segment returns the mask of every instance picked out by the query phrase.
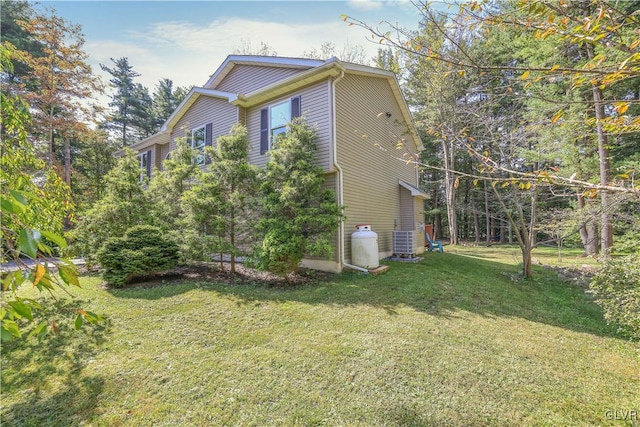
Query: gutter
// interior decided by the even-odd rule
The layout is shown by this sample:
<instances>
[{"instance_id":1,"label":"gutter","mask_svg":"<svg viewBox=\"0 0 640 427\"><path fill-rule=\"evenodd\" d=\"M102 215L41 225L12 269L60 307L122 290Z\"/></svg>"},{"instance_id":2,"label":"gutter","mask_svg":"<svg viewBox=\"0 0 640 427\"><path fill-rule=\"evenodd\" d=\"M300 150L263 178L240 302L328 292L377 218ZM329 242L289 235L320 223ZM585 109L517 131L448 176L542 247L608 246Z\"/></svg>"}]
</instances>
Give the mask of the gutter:
<instances>
[{"instance_id":1,"label":"gutter","mask_svg":"<svg viewBox=\"0 0 640 427\"><path fill-rule=\"evenodd\" d=\"M336 85L340 80L344 78L345 73L344 68L341 67L341 72L339 77L332 81L332 113L333 153L333 165L338 172L339 192L338 191L339 205L343 206L344 202L343 183L343 171L338 162L337 155L337 140L336 117L336 102L335 91ZM344 220L342 220L340 224L339 235L339 262L341 267L345 267L366 273L370 272L365 268L349 264L345 262L345 256L344 241L345 229Z\"/></svg>"}]
</instances>

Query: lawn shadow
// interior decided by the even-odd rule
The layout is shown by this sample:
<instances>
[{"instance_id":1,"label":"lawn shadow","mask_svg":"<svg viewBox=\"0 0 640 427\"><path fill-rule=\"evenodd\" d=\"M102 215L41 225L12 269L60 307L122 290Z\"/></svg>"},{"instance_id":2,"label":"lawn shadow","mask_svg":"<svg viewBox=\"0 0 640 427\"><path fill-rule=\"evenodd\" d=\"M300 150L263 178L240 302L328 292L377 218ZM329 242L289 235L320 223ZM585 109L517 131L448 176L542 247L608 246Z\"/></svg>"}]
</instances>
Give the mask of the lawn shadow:
<instances>
[{"instance_id":1,"label":"lawn shadow","mask_svg":"<svg viewBox=\"0 0 640 427\"><path fill-rule=\"evenodd\" d=\"M85 425L95 414L104 385L104 379L99 376L84 374L88 363L98 352L105 341L108 330L106 326L84 325L80 331L73 330L73 326L66 327L61 325L59 332L48 336L41 343L23 340L3 343L2 353L2 374L1 381L3 404L0 413L0 425L5 426L76 426ZM48 306L42 314L46 317L50 317L57 313L74 312L84 302L79 300L60 300ZM56 392L50 393L52 387Z\"/></svg>"},{"instance_id":2,"label":"lawn shadow","mask_svg":"<svg viewBox=\"0 0 640 427\"><path fill-rule=\"evenodd\" d=\"M600 336L618 336L614 328L606 325L601 309L577 286L559 279L556 272L536 266L534 279L523 279L519 266L476 257L447 253L426 253L422 262L412 263L389 262L390 270L386 273L378 276L353 272L331 275L320 275L314 280L291 287L244 281L232 284L203 280L181 280L148 289L131 289L112 291L115 296L129 298L156 299L169 297L198 288L214 291L222 296L231 297L238 304L242 305L265 301L287 302L294 301L310 304L324 304L342 306L367 305L384 309L390 315L397 315L399 307L409 307L428 314L444 317L457 317L460 310L487 316L523 318L527 320Z\"/></svg>"},{"instance_id":3,"label":"lawn shadow","mask_svg":"<svg viewBox=\"0 0 640 427\"><path fill-rule=\"evenodd\" d=\"M367 305L383 308L390 314L396 313L399 307L405 306L433 315L448 317L456 317L459 310L470 312L489 317L514 317L584 333L618 337L614 328L606 324L602 311L580 287L559 279L556 271L534 266L534 279L523 279L520 266L461 255L446 254L425 254L423 261L416 263L389 263L390 269L386 274L379 276L364 275L357 273L343 273L330 280L310 285L312 289L246 290L241 287L216 287L216 291L232 296L238 300L250 302L255 299L294 300L310 304Z\"/></svg>"}]
</instances>

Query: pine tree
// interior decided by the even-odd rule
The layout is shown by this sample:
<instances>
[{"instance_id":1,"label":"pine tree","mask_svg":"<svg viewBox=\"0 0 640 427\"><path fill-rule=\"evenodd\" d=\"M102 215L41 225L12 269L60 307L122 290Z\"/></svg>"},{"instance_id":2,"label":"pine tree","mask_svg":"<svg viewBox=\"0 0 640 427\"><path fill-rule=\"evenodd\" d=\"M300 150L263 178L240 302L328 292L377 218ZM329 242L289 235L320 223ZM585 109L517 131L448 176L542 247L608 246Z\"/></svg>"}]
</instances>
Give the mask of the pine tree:
<instances>
[{"instance_id":1,"label":"pine tree","mask_svg":"<svg viewBox=\"0 0 640 427\"><path fill-rule=\"evenodd\" d=\"M171 152L171 156L163 161L162 170L155 170L149 184L148 191L151 203L150 215L152 224L158 227L165 232L173 235L173 240L177 242L185 239L180 238L184 231L182 222L185 214L185 207L182 201L183 197L200 179L200 170L197 166L194 151L183 137L176 141L176 146Z\"/></svg>"},{"instance_id":2,"label":"pine tree","mask_svg":"<svg viewBox=\"0 0 640 427\"><path fill-rule=\"evenodd\" d=\"M144 128L144 124L148 114L147 103L149 102L148 93L144 96L145 90L134 82L135 78L140 76L129 63L127 57L123 57L116 59L110 58L115 65L112 69L102 64L101 68L112 76L109 82L114 91L111 97L112 101L108 105L114 109L106 124L106 128L109 129L117 130L122 148L130 145L141 136L140 127Z\"/></svg>"},{"instance_id":3,"label":"pine tree","mask_svg":"<svg viewBox=\"0 0 640 427\"><path fill-rule=\"evenodd\" d=\"M301 119L297 119L288 126L286 134L277 140L275 149L270 151L270 159L266 166L261 186L261 217L258 227L264 237L263 242L257 251L262 267L288 279L289 275L298 271L299 264L305 255L316 256L327 256L331 255L337 228L342 220L342 208L337 204L333 190L323 188L324 177L322 168L315 163L316 141L316 132Z\"/></svg>"},{"instance_id":4,"label":"pine tree","mask_svg":"<svg viewBox=\"0 0 640 427\"><path fill-rule=\"evenodd\" d=\"M161 126L176 109L188 93L188 89L181 87L173 88L173 81L165 78L160 80L155 89L152 98L152 107L153 123L156 130Z\"/></svg>"},{"instance_id":5,"label":"pine tree","mask_svg":"<svg viewBox=\"0 0 640 427\"><path fill-rule=\"evenodd\" d=\"M211 174L216 179L219 198L219 210L218 214L222 222L221 235L224 246L224 252L230 255L230 271L235 274L235 261L237 256L243 253L242 248L246 238L252 236L253 231L249 225L256 216L251 213L250 204L256 192L257 168L249 163L248 158L250 146L246 127L236 123L231 129L229 134L218 138L216 148L208 148L208 153L212 161L207 174Z\"/></svg>"},{"instance_id":6,"label":"pine tree","mask_svg":"<svg viewBox=\"0 0 640 427\"><path fill-rule=\"evenodd\" d=\"M126 230L134 226L148 223L151 206L148 195L145 190L144 172L140 167L140 162L136 152L125 148L125 155L119 159L116 165L105 177L106 183L105 194L81 219L73 235L75 241L74 245L79 253L91 259L106 240L110 238L123 236Z\"/></svg>"}]
</instances>

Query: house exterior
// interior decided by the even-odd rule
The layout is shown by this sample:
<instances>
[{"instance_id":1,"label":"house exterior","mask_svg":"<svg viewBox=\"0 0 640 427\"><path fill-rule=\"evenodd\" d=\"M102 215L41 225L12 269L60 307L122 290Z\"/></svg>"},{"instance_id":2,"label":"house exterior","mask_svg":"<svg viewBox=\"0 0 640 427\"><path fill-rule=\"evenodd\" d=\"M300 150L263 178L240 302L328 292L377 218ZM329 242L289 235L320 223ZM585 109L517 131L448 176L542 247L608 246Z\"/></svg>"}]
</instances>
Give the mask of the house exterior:
<instances>
[{"instance_id":1,"label":"house exterior","mask_svg":"<svg viewBox=\"0 0 640 427\"><path fill-rule=\"evenodd\" d=\"M231 55L225 60L203 87L195 87L167 120L158 133L135 144L131 148L139 152L142 164L150 175L154 166L159 169L179 138L187 137L197 150L215 144L218 137L227 134L233 124L239 122L247 127L251 146L249 161L263 168L269 158L270 144L274 136L283 131L293 117L302 116L318 133L316 162L324 169L326 186L335 189L337 202L345 207L346 219L336 232L335 252L331 259L304 259L303 266L321 270L339 272L351 264L351 235L357 224L370 224L378 236L379 258L393 255L393 231L410 231L415 233L415 253L424 252L424 200L429 197L418 189L418 172L410 158L423 148L394 74L377 68L342 62L335 58L324 60L255 56ZM206 159L202 155L197 161L206 168Z\"/></svg>"}]
</instances>

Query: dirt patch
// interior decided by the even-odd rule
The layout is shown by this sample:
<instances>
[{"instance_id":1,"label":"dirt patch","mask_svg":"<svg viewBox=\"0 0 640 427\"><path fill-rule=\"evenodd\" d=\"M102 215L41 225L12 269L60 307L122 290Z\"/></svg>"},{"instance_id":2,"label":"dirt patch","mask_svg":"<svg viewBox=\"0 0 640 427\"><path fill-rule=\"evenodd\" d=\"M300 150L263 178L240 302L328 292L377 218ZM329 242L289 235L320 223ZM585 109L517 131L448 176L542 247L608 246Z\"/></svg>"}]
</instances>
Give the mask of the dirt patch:
<instances>
[{"instance_id":1,"label":"dirt patch","mask_svg":"<svg viewBox=\"0 0 640 427\"><path fill-rule=\"evenodd\" d=\"M201 262L180 266L170 270L149 275L134 276L125 287L129 288L138 287L151 287L167 285L167 282L181 280L200 280L210 282L223 283L231 285L259 285L271 287L292 287L301 286L329 279L333 274L307 269L300 269L298 274L291 275L286 278L269 272L249 268L238 262L235 267L235 273L231 273L229 263L209 263ZM114 288L104 282L103 287L108 289Z\"/></svg>"}]
</instances>

